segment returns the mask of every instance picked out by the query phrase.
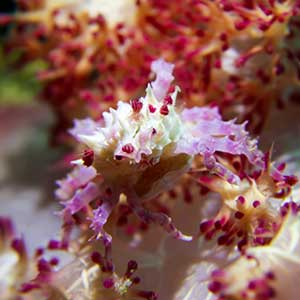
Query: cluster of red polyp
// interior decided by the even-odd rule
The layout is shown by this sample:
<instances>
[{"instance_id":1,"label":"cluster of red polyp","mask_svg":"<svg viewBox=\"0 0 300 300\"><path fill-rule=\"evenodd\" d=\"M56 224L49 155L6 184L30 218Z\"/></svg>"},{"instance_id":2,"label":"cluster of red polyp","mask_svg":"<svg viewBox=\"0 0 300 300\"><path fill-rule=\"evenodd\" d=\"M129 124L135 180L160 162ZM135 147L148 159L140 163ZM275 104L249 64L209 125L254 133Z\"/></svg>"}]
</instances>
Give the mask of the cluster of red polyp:
<instances>
[{"instance_id":1,"label":"cluster of red polyp","mask_svg":"<svg viewBox=\"0 0 300 300\"><path fill-rule=\"evenodd\" d=\"M295 246L288 248L284 248L286 244L292 244L286 242L286 235L287 231L295 229L296 235L299 227L299 214L300 208L298 204L294 202L290 202L281 207L281 215L283 219L282 227L273 240L268 246L258 246L249 248L236 260L231 264L224 268L214 270L211 275L211 280L208 288L214 295L218 296L217 300L227 300L231 299L238 300L253 300L286 299L287 283L290 279L285 275L290 272L284 272L285 268L284 261L287 258L293 257L293 254L298 255L299 252ZM297 226L293 227L297 221ZM287 282L283 283L284 279ZM283 258L283 261L279 261Z\"/></svg>"},{"instance_id":2,"label":"cluster of red polyp","mask_svg":"<svg viewBox=\"0 0 300 300\"><path fill-rule=\"evenodd\" d=\"M114 269L113 265L108 269L105 263L105 260L98 251L91 254L91 259L94 264L98 265L101 270L103 274L102 283L104 290L102 293L107 293L107 297L122 297L122 299L134 299L139 298L149 300L157 300L158 298L156 294L152 291L138 290L135 286L139 284L141 280L139 276L133 276L138 269L138 265L136 261L130 260L127 265L127 269L124 275L121 277L116 276L113 270Z\"/></svg>"},{"instance_id":3,"label":"cluster of red polyp","mask_svg":"<svg viewBox=\"0 0 300 300\"><path fill-rule=\"evenodd\" d=\"M289 203L282 207L280 212L271 205L271 202L275 203L279 203L288 196L292 188L297 182L296 176L285 176L281 174L285 166L282 164L276 167L271 165L267 154L265 157L265 166L264 170L247 175L241 175L242 180L237 187L215 177L200 177L199 182L210 190L218 193L221 197L222 205L217 215L200 223L200 234L207 240L215 239L219 246L237 247L239 251L243 252L247 247L265 245L269 244L281 226L284 214L289 207Z\"/></svg>"},{"instance_id":4,"label":"cluster of red polyp","mask_svg":"<svg viewBox=\"0 0 300 300\"><path fill-rule=\"evenodd\" d=\"M22 0L19 7L26 12L17 14L14 18L17 24L10 40L10 47L25 49L23 59L45 58L49 65L48 70L38 75L44 83L43 98L50 103L58 117L57 134L62 133L64 129L70 126L70 122L73 118L86 116L99 117L107 107L114 106L117 100L133 99L148 80L151 61L160 56L175 64L175 77L185 96L186 106L200 106L206 103L218 103L224 115L230 117L238 115L241 120L249 120L253 130L259 131L271 102L281 103L287 93L293 94L290 88L298 85L300 71L298 64L299 55L295 44L298 27L299 1L264 1L260 0L230 1L221 0L215 1L201 0L173 1L141 0L131 7L136 10L134 20L128 23L121 22L110 25L110 20L100 15L92 18L86 11L70 10L62 1L60 5L51 6L48 1L28 1Z\"/></svg>"},{"instance_id":5,"label":"cluster of red polyp","mask_svg":"<svg viewBox=\"0 0 300 300\"><path fill-rule=\"evenodd\" d=\"M263 116L268 110L269 102L281 100L285 87L298 84L299 76L299 67L296 63L297 59L292 46L296 39L297 22L291 18L299 14L299 1L229 1L222 0L214 1L198 0L183 1L161 1L153 0L148 2L141 14L139 27L144 29L145 45L159 49L166 58L176 63L175 76L186 96L188 105L199 105L209 102L215 102L219 104L225 115L239 114L241 118L252 122L252 129L259 130L263 122Z\"/></svg>"},{"instance_id":6,"label":"cluster of red polyp","mask_svg":"<svg viewBox=\"0 0 300 300\"><path fill-rule=\"evenodd\" d=\"M32 275L32 266L33 260L29 259L23 238L17 238L16 235L13 223L9 218L4 217L0 217L0 258L6 258L1 260L1 269L0 287L1 297L4 299L17 299L18 291L21 286L22 282Z\"/></svg>"},{"instance_id":7,"label":"cluster of red polyp","mask_svg":"<svg viewBox=\"0 0 300 300\"><path fill-rule=\"evenodd\" d=\"M273 272L269 271L264 274L260 278L256 278L250 281L245 289L240 293L239 297L234 298L236 299L247 299L266 300L275 299L276 293L272 285L274 281L275 277ZM217 294L221 294L224 289L225 289L226 283L222 282L226 274L223 270L215 270L212 274L212 281L209 286L210 292ZM216 299L221 300L229 300L231 296L223 295ZM248 259L252 259L250 256Z\"/></svg>"},{"instance_id":8,"label":"cluster of red polyp","mask_svg":"<svg viewBox=\"0 0 300 300\"><path fill-rule=\"evenodd\" d=\"M2 299L47 299L51 300L64 299L73 299L74 295L82 292L84 286L81 271L94 275L89 277L90 283L85 292L90 295L90 299L100 299L97 297L103 297L109 299L136 299L157 300L157 295L153 292L137 288L142 278L134 275L138 268L138 263L132 260L128 262L126 271L123 276L119 276L114 270L115 268L113 264L108 264L99 252L93 252L92 247L85 248L80 254L80 259L75 260L56 271L60 261L57 256L51 256L48 260L43 257L46 253L50 254L49 250L56 250L53 248L37 248L34 256L30 257L27 252L24 240L16 237L13 224L9 218L0 217L0 247L1 267L0 290ZM71 281L72 289L68 286L68 281L65 276L74 277L74 282ZM81 267L78 272L74 270L80 266ZM72 269L72 276L70 276L70 269Z\"/></svg>"},{"instance_id":9,"label":"cluster of red polyp","mask_svg":"<svg viewBox=\"0 0 300 300\"><path fill-rule=\"evenodd\" d=\"M62 133L71 126L72 120L76 117L90 116L96 118L109 107L114 105L116 101L126 97L127 92L132 96L139 89L144 87L148 79L147 75L150 69L150 57L147 62L127 53L128 43L133 43L136 29L122 23L110 24L110 20L105 20L101 14L92 17L85 9L77 10L76 5L82 5L77 2L72 3L63 1L51 6L51 1L20 1L22 10L10 18L3 18L7 21L16 21L16 25L13 30L11 39L7 44L7 50L19 49L23 50L22 60L23 62L37 58L43 58L48 64L48 69L38 74L38 78L44 83L42 98L50 104L58 117L57 134Z\"/></svg>"}]
</instances>

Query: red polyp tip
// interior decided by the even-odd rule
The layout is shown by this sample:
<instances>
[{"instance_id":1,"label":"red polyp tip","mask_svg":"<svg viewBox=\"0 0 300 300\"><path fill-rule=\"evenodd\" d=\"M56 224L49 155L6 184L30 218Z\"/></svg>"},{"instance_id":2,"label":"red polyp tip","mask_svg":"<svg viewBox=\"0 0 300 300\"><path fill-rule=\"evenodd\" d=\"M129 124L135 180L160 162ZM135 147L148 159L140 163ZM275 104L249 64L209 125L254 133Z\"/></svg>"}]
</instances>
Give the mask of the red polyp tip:
<instances>
[{"instance_id":1,"label":"red polyp tip","mask_svg":"<svg viewBox=\"0 0 300 300\"><path fill-rule=\"evenodd\" d=\"M134 270L135 271L138 267L138 265L136 261L132 260L131 259L128 263L128 270Z\"/></svg>"},{"instance_id":2,"label":"red polyp tip","mask_svg":"<svg viewBox=\"0 0 300 300\"><path fill-rule=\"evenodd\" d=\"M113 94L109 94L104 96L104 101L106 102L110 102L114 101L114 95Z\"/></svg>"},{"instance_id":3,"label":"red polyp tip","mask_svg":"<svg viewBox=\"0 0 300 300\"><path fill-rule=\"evenodd\" d=\"M133 284L139 284L141 280L140 277L137 276L133 278L132 281Z\"/></svg>"},{"instance_id":4,"label":"red polyp tip","mask_svg":"<svg viewBox=\"0 0 300 300\"><path fill-rule=\"evenodd\" d=\"M169 88L168 93L173 93L175 90L175 86L173 85L172 84Z\"/></svg>"},{"instance_id":5,"label":"red polyp tip","mask_svg":"<svg viewBox=\"0 0 300 300\"><path fill-rule=\"evenodd\" d=\"M156 110L156 108L150 104L149 107L149 109L150 113L154 113Z\"/></svg>"},{"instance_id":6,"label":"red polyp tip","mask_svg":"<svg viewBox=\"0 0 300 300\"><path fill-rule=\"evenodd\" d=\"M138 112L142 109L143 105L143 103L137 99L135 99L131 101L131 104L133 111L137 113Z\"/></svg>"},{"instance_id":7,"label":"red polyp tip","mask_svg":"<svg viewBox=\"0 0 300 300\"><path fill-rule=\"evenodd\" d=\"M262 31L267 31L269 28L271 24L267 22L263 21L259 23L258 28Z\"/></svg>"},{"instance_id":8,"label":"red polyp tip","mask_svg":"<svg viewBox=\"0 0 300 300\"><path fill-rule=\"evenodd\" d=\"M156 295L157 294L151 291L139 291L138 294L138 296L144 298L148 300L157 300L158 298L158 296Z\"/></svg>"},{"instance_id":9,"label":"red polyp tip","mask_svg":"<svg viewBox=\"0 0 300 300\"><path fill-rule=\"evenodd\" d=\"M235 215L234 215L236 219L242 219L244 217L244 213L243 213L239 211L235 212Z\"/></svg>"},{"instance_id":10,"label":"red polyp tip","mask_svg":"<svg viewBox=\"0 0 300 300\"><path fill-rule=\"evenodd\" d=\"M295 185L298 181L298 180L297 176L293 175L289 175L291 176L284 176L284 178L287 184L289 184L291 186Z\"/></svg>"},{"instance_id":11,"label":"red polyp tip","mask_svg":"<svg viewBox=\"0 0 300 300\"><path fill-rule=\"evenodd\" d=\"M232 11L234 7L233 6L231 3L224 2L223 5L223 10L227 12Z\"/></svg>"},{"instance_id":12,"label":"red polyp tip","mask_svg":"<svg viewBox=\"0 0 300 300\"><path fill-rule=\"evenodd\" d=\"M221 236L218 238L218 244L220 245L224 245L230 240L230 236L226 234Z\"/></svg>"},{"instance_id":13,"label":"red polyp tip","mask_svg":"<svg viewBox=\"0 0 300 300\"><path fill-rule=\"evenodd\" d=\"M39 260L38 263L38 268L39 272L43 273L47 273L51 272L51 267L49 263L44 259L43 258Z\"/></svg>"},{"instance_id":14,"label":"red polyp tip","mask_svg":"<svg viewBox=\"0 0 300 300\"><path fill-rule=\"evenodd\" d=\"M12 248L17 252L20 254L18 255L24 255L26 251L24 241L21 239L14 239L11 244Z\"/></svg>"},{"instance_id":15,"label":"red polyp tip","mask_svg":"<svg viewBox=\"0 0 300 300\"><path fill-rule=\"evenodd\" d=\"M126 153L130 154L134 152L134 148L132 144L128 143L129 144L125 144L122 148L122 151Z\"/></svg>"},{"instance_id":16,"label":"red polyp tip","mask_svg":"<svg viewBox=\"0 0 300 300\"><path fill-rule=\"evenodd\" d=\"M221 291L223 287L222 283L218 281L212 281L208 286L209 291L211 291L213 293L217 293Z\"/></svg>"},{"instance_id":17,"label":"red polyp tip","mask_svg":"<svg viewBox=\"0 0 300 300\"><path fill-rule=\"evenodd\" d=\"M102 255L98 252L96 252L96 251L92 253L91 256L91 260L95 263L101 265L103 264L103 259Z\"/></svg>"},{"instance_id":18,"label":"red polyp tip","mask_svg":"<svg viewBox=\"0 0 300 300\"><path fill-rule=\"evenodd\" d=\"M253 9L254 7L254 5L253 0L245 0L243 1L244 3L243 4L245 8L249 9Z\"/></svg>"},{"instance_id":19,"label":"red polyp tip","mask_svg":"<svg viewBox=\"0 0 300 300\"><path fill-rule=\"evenodd\" d=\"M137 262L133 260L130 260L128 263L127 270L125 274L126 277L129 277L137 270L138 266Z\"/></svg>"},{"instance_id":20,"label":"red polyp tip","mask_svg":"<svg viewBox=\"0 0 300 300\"><path fill-rule=\"evenodd\" d=\"M94 151L91 149L87 149L83 151L85 152L84 153L82 159L84 163L84 165L88 167L92 165L94 160Z\"/></svg>"},{"instance_id":21,"label":"red polyp tip","mask_svg":"<svg viewBox=\"0 0 300 300\"><path fill-rule=\"evenodd\" d=\"M172 97L169 95L167 95L164 99L164 104L167 105L171 105L173 102Z\"/></svg>"},{"instance_id":22,"label":"red polyp tip","mask_svg":"<svg viewBox=\"0 0 300 300\"><path fill-rule=\"evenodd\" d=\"M255 290L259 284L259 281L257 280L251 280L248 284L248 289L251 290Z\"/></svg>"},{"instance_id":23,"label":"red polyp tip","mask_svg":"<svg viewBox=\"0 0 300 300\"><path fill-rule=\"evenodd\" d=\"M246 28L249 24L249 21L247 20L241 20L236 22L235 23L235 28L238 30L242 30Z\"/></svg>"},{"instance_id":24,"label":"red polyp tip","mask_svg":"<svg viewBox=\"0 0 300 300\"><path fill-rule=\"evenodd\" d=\"M262 4L258 4L258 5L265 15L268 16L272 14L272 11L264 5Z\"/></svg>"},{"instance_id":25,"label":"red polyp tip","mask_svg":"<svg viewBox=\"0 0 300 300\"><path fill-rule=\"evenodd\" d=\"M219 37L221 39L219 40L226 41L227 41L227 35L224 31L223 33L221 33Z\"/></svg>"},{"instance_id":26,"label":"red polyp tip","mask_svg":"<svg viewBox=\"0 0 300 300\"><path fill-rule=\"evenodd\" d=\"M200 224L200 231L203 233L207 232L211 227L213 225L213 221L211 220L207 220L209 221L205 221Z\"/></svg>"},{"instance_id":27,"label":"red polyp tip","mask_svg":"<svg viewBox=\"0 0 300 300\"><path fill-rule=\"evenodd\" d=\"M55 266L59 264L59 258L57 257L53 257L52 259L51 257L50 264L50 265Z\"/></svg>"},{"instance_id":28,"label":"red polyp tip","mask_svg":"<svg viewBox=\"0 0 300 300\"><path fill-rule=\"evenodd\" d=\"M285 16L284 15L281 15L277 16L277 21L280 23L284 23L285 21Z\"/></svg>"},{"instance_id":29,"label":"red polyp tip","mask_svg":"<svg viewBox=\"0 0 300 300\"><path fill-rule=\"evenodd\" d=\"M223 226L223 224L221 220L217 220L214 224L215 229L217 229L217 230L222 228Z\"/></svg>"},{"instance_id":30,"label":"red polyp tip","mask_svg":"<svg viewBox=\"0 0 300 300\"><path fill-rule=\"evenodd\" d=\"M266 278L270 280L274 280L275 279L275 275L274 272L270 271L265 274Z\"/></svg>"},{"instance_id":31,"label":"red polyp tip","mask_svg":"<svg viewBox=\"0 0 300 300\"><path fill-rule=\"evenodd\" d=\"M241 204L244 204L246 201L244 197L245 196L242 196L240 195L237 200L239 200L237 201Z\"/></svg>"},{"instance_id":32,"label":"red polyp tip","mask_svg":"<svg viewBox=\"0 0 300 300\"><path fill-rule=\"evenodd\" d=\"M38 256L40 256L44 254L44 249L43 248L40 248L36 249L35 255Z\"/></svg>"},{"instance_id":33,"label":"red polyp tip","mask_svg":"<svg viewBox=\"0 0 300 300\"><path fill-rule=\"evenodd\" d=\"M217 59L215 62L215 66L214 64L215 68L220 69L221 69L222 65L221 59Z\"/></svg>"},{"instance_id":34,"label":"red polyp tip","mask_svg":"<svg viewBox=\"0 0 300 300\"><path fill-rule=\"evenodd\" d=\"M109 289L113 287L114 286L114 282L113 278L108 278L104 280L103 281L103 287L107 289Z\"/></svg>"},{"instance_id":35,"label":"red polyp tip","mask_svg":"<svg viewBox=\"0 0 300 300\"><path fill-rule=\"evenodd\" d=\"M160 110L160 114L164 115L168 115L169 114L169 110L166 104L165 104L161 106Z\"/></svg>"},{"instance_id":36,"label":"red polyp tip","mask_svg":"<svg viewBox=\"0 0 300 300\"><path fill-rule=\"evenodd\" d=\"M54 240L50 240L48 244L48 249L52 250L56 250L61 248L61 243L58 241Z\"/></svg>"},{"instance_id":37,"label":"red polyp tip","mask_svg":"<svg viewBox=\"0 0 300 300\"><path fill-rule=\"evenodd\" d=\"M246 63L250 57L249 55L245 54L246 55L241 55L235 62L235 66L238 68L243 67Z\"/></svg>"},{"instance_id":38,"label":"red polyp tip","mask_svg":"<svg viewBox=\"0 0 300 300\"><path fill-rule=\"evenodd\" d=\"M213 229L209 231L205 234L205 239L207 240L211 240L213 237L216 231Z\"/></svg>"},{"instance_id":39,"label":"red polyp tip","mask_svg":"<svg viewBox=\"0 0 300 300\"><path fill-rule=\"evenodd\" d=\"M283 171L285 169L286 165L286 164L287 163L283 162L281 163L277 166L277 170L279 171Z\"/></svg>"},{"instance_id":40,"label":"red polyp tip","mask_svg":"<svg viewBox=\"0 0 300 300\"><path fill-rule=\"evenodd\" d=\"M252 205L253 205L254 208L256 208L261 204L260 201L256 200L255 200Z\"/></svg>"},{"instance_id":41,"label":"red polyp tip","mask_svg":"<svg viewBox=\"0 0 300 300\"><path fill-rule=\"evenodd\" d=\"M95 97L92 92L87 90L84 90L80 92L80 98L84 99L83 100L88 102L91 101L95 100Z\"/></svg>"}]
</instances>

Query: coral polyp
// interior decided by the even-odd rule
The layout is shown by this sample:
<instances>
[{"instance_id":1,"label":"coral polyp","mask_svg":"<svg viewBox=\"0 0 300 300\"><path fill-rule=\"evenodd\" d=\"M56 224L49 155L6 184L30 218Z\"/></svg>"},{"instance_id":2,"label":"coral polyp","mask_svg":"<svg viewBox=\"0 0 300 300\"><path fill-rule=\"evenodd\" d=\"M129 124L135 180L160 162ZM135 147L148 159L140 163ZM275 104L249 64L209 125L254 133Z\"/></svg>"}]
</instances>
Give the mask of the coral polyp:
<instances>
[{"instance_id":1,"label":"coral polyp","mask_svg":"<svg viewBox=\"0 0 300 300\"><path fill-rule=\"evenodd\" d=\"M284 220L280 230L276 235L270 244L264 246L252 247L248 248L244 254L230 264L223 270L217 270L212 273L212 280L208 288L217 295L222 295L220 299L284 299L288 294L292 295L295 291L295 285L296 281L290 279L286 270L287 264L291 267L297 268L299 262L298 253L298 243L299 218L297 215L298 207L294 204L294 208L289 210L288 215L284 217ZM286 238L290 239L290 245L286 245ZM285 289L289 286L288 290Z\"/></svg>"}]
</instances>

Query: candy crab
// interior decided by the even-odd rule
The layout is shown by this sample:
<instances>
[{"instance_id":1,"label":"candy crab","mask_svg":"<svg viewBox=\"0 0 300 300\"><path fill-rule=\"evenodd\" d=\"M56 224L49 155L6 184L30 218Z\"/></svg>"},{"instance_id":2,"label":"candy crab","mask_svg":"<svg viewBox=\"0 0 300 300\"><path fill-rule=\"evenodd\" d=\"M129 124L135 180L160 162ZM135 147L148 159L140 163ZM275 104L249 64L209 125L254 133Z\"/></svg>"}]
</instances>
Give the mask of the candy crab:
<instances>
[{"instance_id":1,"label":"candy crab","mask_svg":"<svg viewBox=\"0 0 300 300\"><path fill-rule=\"evenodd\" d=\"M173 66L163 60L158 60L152 63L152 69L156 74L156 79L148 85L145 97L133 100L129 103L119 102L117 108L103 114L103 120L95 121L90 119L76 120L74 128L69 131L80 143L86 146L83 157L73 162L76 166L67 178L58 182L59 186L57 194L65 207L62 212L65 223L65 233L69 231L74 221L73 216L82 211L86 214L84 222L88 221L97 238L102 238L108 252L111 245L111 236L104 231L103 227L109 217L111 212L120 200L127 203L134 213L146 223L156 223L160 225L175 238L191 242L192 237L182 233L177 229L168 215L149 211L143 206L144 202L154 198L162 192L172 188L184 174L193 169L194 158L198 159L197 168L209 173L214 174L232 184L240 184L240 178L237 174L218 158L220 154L245 157L248 162L258 168L263 166L262 154L257 148L257 140L250 139L245 129L245 124L239 125L233 121L222 121L217 109L213 107L182 109L176 107L176 98L179 88L169 87L173 78L172 74Z\"/></svg>"}]
</instances>

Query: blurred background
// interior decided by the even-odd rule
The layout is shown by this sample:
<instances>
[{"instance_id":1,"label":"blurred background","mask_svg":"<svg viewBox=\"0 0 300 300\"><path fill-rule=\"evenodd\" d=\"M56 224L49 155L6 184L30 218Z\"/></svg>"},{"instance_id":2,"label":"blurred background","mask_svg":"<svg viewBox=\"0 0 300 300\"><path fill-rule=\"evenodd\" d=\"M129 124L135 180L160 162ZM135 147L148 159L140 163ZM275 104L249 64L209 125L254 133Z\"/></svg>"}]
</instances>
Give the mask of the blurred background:
<instances>
[{"instance_id":1,"label":"blurred background","mask_svg":"<svg viewBox=\"0 0 300 300\"><path fill-rule=\"evenodd\" d=\"M20 54L17 50L4 55L3 48L3 43L6 39L12 25L0 26L0 215L12 217L17 227L17 231L25 237L31 250L47 241L54 232L59 232L59 221L53 212L57 211L59 207L54 200L53 193L56 179L61 175L62 171L57 162L62 157L63 149L49 147L49 128L53 122L53 116L47 106L38 100L39 96L40 86L35 76L36 72L44 67L44 63L40 61L33 61L25 66L17 68L15 64ZM16 8L14 1L4 0L0 2L0 13L12 13Z\"/></svg>"}]
</instances>

